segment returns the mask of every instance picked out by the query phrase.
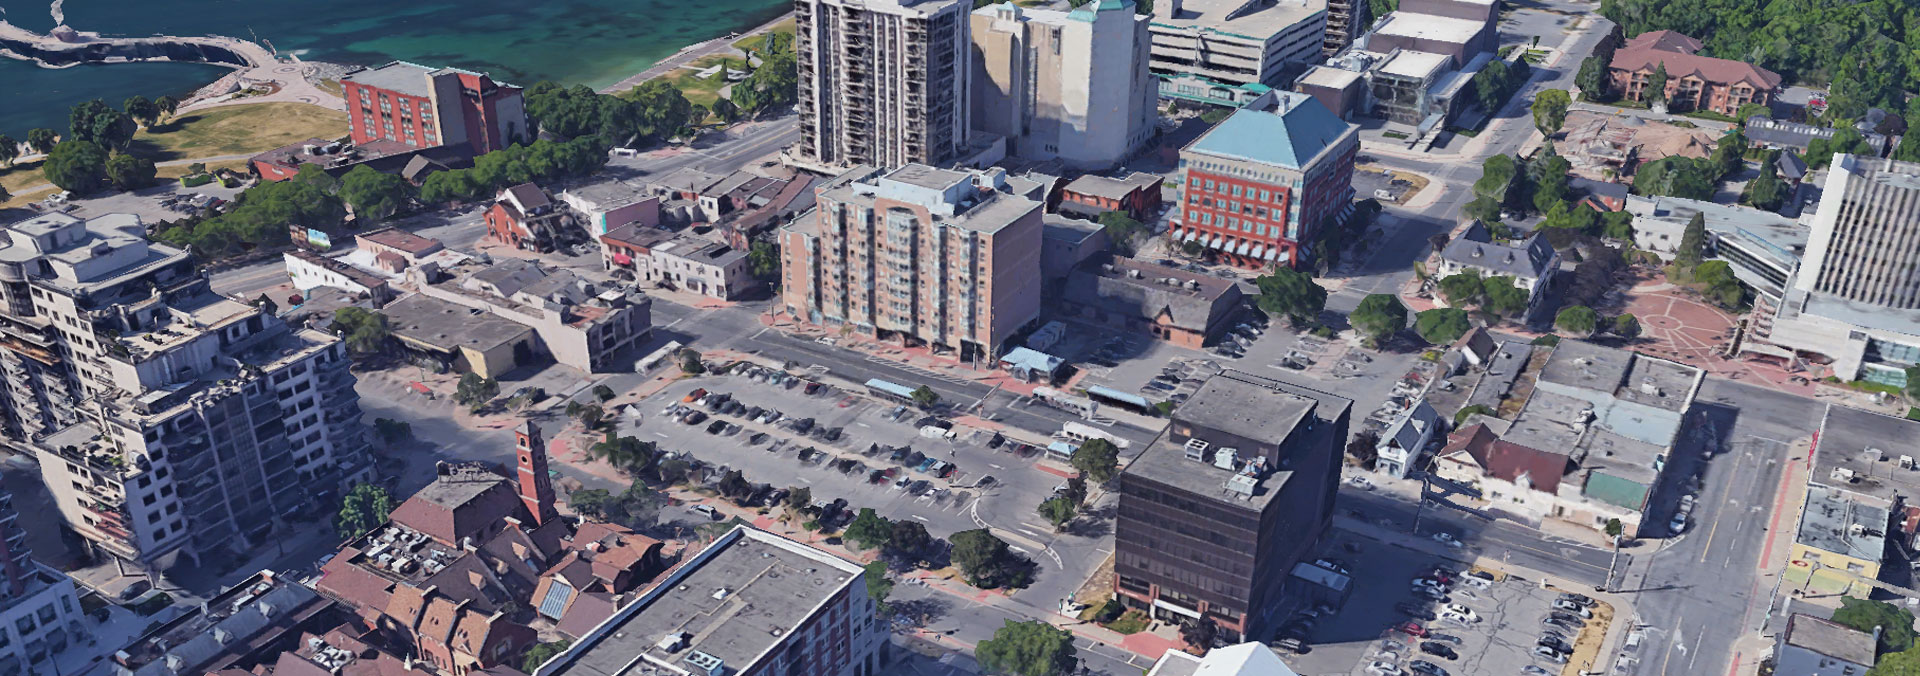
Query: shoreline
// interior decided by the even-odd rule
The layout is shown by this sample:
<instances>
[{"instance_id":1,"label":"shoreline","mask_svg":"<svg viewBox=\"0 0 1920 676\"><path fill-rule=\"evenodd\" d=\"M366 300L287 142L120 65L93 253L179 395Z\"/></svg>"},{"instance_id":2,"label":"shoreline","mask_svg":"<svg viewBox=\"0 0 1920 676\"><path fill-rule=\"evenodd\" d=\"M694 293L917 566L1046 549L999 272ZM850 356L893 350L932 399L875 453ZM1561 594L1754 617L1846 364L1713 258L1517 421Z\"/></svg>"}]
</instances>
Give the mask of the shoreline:
<instances>
[{"instance_id":1,"label":"shoreline","mask_svg":"<svg viewBox=\"0 0 1920 676\"><path fill-rule=\"evenodd\" d=\"M734 43L767 32L784 23L794 19L795 13L789 10L749 30L690 44L661 59L642 71L619 81L612 85L596 90L603 94L616 94L685 67L685 63L710 53L696 53L704 49L710 50L722 46L731 49Z\"/></svg>"}]
</instances>

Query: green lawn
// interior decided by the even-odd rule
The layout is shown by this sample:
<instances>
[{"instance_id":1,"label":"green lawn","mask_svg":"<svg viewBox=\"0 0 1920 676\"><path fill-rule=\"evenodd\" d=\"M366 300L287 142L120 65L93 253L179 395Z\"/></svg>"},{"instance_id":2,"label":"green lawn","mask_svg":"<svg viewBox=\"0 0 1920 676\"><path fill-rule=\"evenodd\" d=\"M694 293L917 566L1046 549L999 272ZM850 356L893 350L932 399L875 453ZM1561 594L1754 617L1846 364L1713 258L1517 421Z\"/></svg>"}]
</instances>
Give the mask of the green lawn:
<instances>
[{"instance_id":1,"label":"green lawn","mask_svg":"<svg viewBox=\"0 0 1920 676\"><path fill-rule=\"evenodd\" d=\"M345 136L348 132L346 113L308 104L275 102L257 104L228 106L186 113L136 134L131 151L159 162L185 159L258 153L313 138L333 139Z\"/></svg>"},{"instance_id":2,"label":"green lawn","mask_svg":"<svg viewBox=\"0 0 1920 676\"><path fill-rule=\"evenodd\" d=\"M724 70L706 79L696 77L697 73L714 65L725 63L738 70L748 70L744 60L720 55L711 55L694 60L689 66L672 72L665 76L666 81L679 90L691 102L702 106L709 107L720 98L719 90L729 84Z\"/></svg>"},{"instance_id":3,"label":"green lawn","mask_svg":"<svg viewBox=\"0 0 1920 676\"><path fill-rule=\"evenodd\" d=\"M1137 633L1146 629L1151 619L1143 612L1136 609L1129 609L1121 617L1106 625L1106 628L1120 634L1124 635Z\"/></svg>"},{"instance_id":4,"label":"green lawn","mask_svg":"<svg viewBox=\"0 0 1920 676\"><path fill-rule=\"evenodd\" d=\"M733 46L743 51L751 52L759 49L766 41L768 33L778 32L792 36L796 31L796 24L795 19L789 18L780 22L768 31L755 34L734 42Z\"/></svg>"}]
</instances>

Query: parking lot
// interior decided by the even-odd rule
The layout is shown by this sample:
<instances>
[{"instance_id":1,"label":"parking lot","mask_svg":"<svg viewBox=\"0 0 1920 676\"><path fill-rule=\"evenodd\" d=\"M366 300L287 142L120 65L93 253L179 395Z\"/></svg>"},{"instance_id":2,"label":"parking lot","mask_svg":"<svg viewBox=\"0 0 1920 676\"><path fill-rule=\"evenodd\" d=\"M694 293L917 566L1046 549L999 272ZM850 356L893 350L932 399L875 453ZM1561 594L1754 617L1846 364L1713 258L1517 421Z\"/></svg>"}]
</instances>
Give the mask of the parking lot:
<instances>
[{"instance_id":1,"label":"parking lot","mask_svg":"<svg viewBox=\"0 0 1920 676\"><path fill-rule=\"evenodd\" d=\"M1544 650L1565 655L1579 648L1587 656L1598 650L1609 608L1595 603L1591 620L1578 619L1577 612L1553 608L1562 593L1542 587L1537 581L1473 570L1461 561L1421 553L1335 529L1322 556L1347 569L1356 583L1350 596L1331 613L1306 624L1306 654L1281 650L1291 667L1304 674L1351 674L1355 676L1396 676L1406 674L1489 676L1561 674L1566 664L1538 653L1547 631L1559 636L1557 647ZM1313 602L1292 600L1289 614L1305 612ZM1560 615L1557 626L1545 624L1557 611ZM1440 668L1423 671L1418 662ZM1291 633L1287 625L1282 625L1281 637Z\"/></svg>"},{"instance_id":2,"label":"parking lot","mask_svg":"<svg viewBox=\"0 0 1920 676\"><path fill-rule=\"evenodd\" d=\"M924 416L911 408L822 384L816 394L807 394L805 381L792 387L740 375L692 377L674 383L620 417L620 433L656 443L662 450L688 454L708 464L741 471L749 482L777 487L807 486L818 503L844 498L851 509L869 507L887 519L919 519L938 537L977 527L985 521L1042 539L1050 534L1033 528L1042 522L1033 511L1062 478L1030 467L1043 451L1008 440L988 448L994 434L957 427L951 436L929 436L917 425ZM683 403L687 395L701 391L726 394L746 410L730 412L732 404ZM983 496L993 496L992 505L975 503ZM677 416L674 408L698 411Z\"/></svg>"}]
</instances>

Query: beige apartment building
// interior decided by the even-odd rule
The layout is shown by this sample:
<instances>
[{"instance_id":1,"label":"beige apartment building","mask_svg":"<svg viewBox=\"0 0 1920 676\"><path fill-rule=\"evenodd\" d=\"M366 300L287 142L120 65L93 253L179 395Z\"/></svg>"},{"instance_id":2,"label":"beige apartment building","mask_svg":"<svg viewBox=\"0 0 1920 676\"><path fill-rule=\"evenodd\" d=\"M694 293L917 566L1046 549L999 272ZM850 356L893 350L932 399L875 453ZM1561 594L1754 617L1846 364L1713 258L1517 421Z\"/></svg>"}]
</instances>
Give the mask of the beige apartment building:
<instances>
[{"instance_id":1,"label":"beige apartment building","mask_svg":"<svg viewBox=\"0 0 1920 676\"><path fill-rule=\"evenodd\" d=\"M1149 17L1137 15L1132 0L1098 0L1068 12L1026 9L1010 2L979 8L970 15L972 48L972 119L976 130L1006 138L1008 154L1032 161L1060 160L1070 167L1101 170L1123 161L1153 135L1157 119L1157 82L1146 67L1150 59Z\"/></svg>"},{"instance_id":2,"label":"beige apartment building","mask_svg":"<svg viewBox=\"0 0 1920 676\"><path fill-rule=\"evenodd\" d=\"M1152 47L1151 71L1164 80L1178 80L1183 74L1229 87L1257 84L1283 89L1289 64L1308 64L1320 59L1328 28L1328 0L1155 0L1151 25Z\"/></svg>"},{"instance_id":3,"label":"beige apartment building","mask_svg":"<svg viewBox=\"0 0 1920 676\"><path fill-rule=\"evenodd\" d=\"M967 82L970 56L967 15L971 5L964 0L796 0L796 49L801 140L787 155L791 163L812 168L843 168L857 165L898 166L910 163L947 164L967 149L968 123Z\"/></svg>"},{"instance_id":4,"label":"beige apartment building","mask_svg":"<svg viewBox=\"0 0 1920 676\"><path fill-rule=\"evenodd\" d=\"M243 552L269 539L293 516L312 511L345 485L371 477L372 464L344 348L335 336L290 326L261 309L214 293L184 251L146 241L139 217L115 213L86 221L55 212L0 229L0 370L6 378L0 401L8 446L33 454L63 519L98 551L152 569Z\"/></svg>"},{"instance_id":5,"label":"beige apartment building","mask_svg":"<svg viewBox=\"0 0 1920 676\"><path fill-rule=\"evenodd\" d=\"M961 359L978 360L999 356L1008 337L1038 318L1040 297L1043 203L1017 195L1003 169L963 172L912 164L891 171L859 166L819 186L816 208L781 229L783 311L802 322L845 328L875 337L954 350Z\"/></svg>"}]
</instances>

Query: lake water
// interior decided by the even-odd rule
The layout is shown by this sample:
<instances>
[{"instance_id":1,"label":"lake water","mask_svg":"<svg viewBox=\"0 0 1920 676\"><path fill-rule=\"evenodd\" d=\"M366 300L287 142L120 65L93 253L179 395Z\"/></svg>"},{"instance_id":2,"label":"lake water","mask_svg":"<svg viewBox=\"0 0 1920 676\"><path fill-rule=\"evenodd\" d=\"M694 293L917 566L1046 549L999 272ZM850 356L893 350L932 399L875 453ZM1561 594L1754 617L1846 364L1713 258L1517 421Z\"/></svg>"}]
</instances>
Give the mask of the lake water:
<instances>
[{"instance_id":1,"label":"lake water","mask_svg":"<svg viewBox=\"0 0 1920 676\"><path fill-rule=\"evenodd\" d=\"M755 27L791 9L787 0L468 0L464 2L373 0L65 0L60 4L68 26L109 35L218 34L254 39L313 60L372 65L395 59L487 71L497 79L524 86L543 79L601 87L636 73L687 45ZM0 131L22 140L29 128L40 126L64 130L68 107L96 96L116 105L135 92L152 97L184 94L222 75L227 69L195 64L109 64L57 70L42 69L29 63L0 58ZM44 33L56 24L46 0L0 0L5 21Z\"/></svg>"}]
</instances>

